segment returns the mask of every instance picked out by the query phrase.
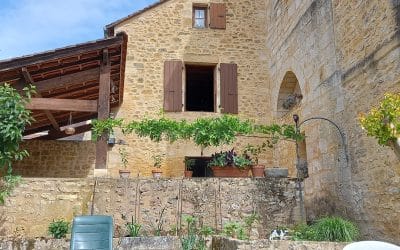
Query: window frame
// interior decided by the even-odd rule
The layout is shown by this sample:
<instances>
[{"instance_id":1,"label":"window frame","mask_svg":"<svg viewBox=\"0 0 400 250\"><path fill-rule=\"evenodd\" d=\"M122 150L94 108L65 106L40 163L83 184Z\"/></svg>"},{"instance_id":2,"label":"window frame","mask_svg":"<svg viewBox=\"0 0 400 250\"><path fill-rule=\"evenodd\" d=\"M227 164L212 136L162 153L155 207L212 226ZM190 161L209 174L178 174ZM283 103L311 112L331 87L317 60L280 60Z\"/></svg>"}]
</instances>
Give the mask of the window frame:
<instances>
[{"instance_id":1,"label":"window frame","mask_svg":"<svg viewBox=\"0 0 400 250\"><path fill-rule=\"evenodd\" d=\"M209 26L209 22L208 24L209 17L208 10L209 8L207 4L193 4L192 11L192 28L201 30L202 29L207 29ZM204 21L204 27L197 27L195 26L196 20L195 14L196 10L204 10L204 16L205 14Z\"/></svg>"}]
</instances>

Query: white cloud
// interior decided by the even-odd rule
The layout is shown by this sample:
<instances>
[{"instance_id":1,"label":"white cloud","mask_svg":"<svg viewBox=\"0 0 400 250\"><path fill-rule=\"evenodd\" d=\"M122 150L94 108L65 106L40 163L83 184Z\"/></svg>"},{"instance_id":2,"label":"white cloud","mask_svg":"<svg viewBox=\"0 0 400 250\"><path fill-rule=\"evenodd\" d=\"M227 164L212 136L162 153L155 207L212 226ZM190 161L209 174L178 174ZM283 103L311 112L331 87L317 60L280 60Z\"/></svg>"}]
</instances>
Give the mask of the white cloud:
<instances>
[{"instance_id":1,"label":"white cloud","mask_svg":"<svg viewBox=\"0 0 400 250\"><path fill-rule=\"evenodd\" d=\"M0 30L0 59L2 59L29 54L91 40L103 38L103 28L106 24L110 23L150 4L156 0L23 0L15 1L11 1L8 7L0 6L0 15L1 19Z\"/></svg>"}]
</instances>

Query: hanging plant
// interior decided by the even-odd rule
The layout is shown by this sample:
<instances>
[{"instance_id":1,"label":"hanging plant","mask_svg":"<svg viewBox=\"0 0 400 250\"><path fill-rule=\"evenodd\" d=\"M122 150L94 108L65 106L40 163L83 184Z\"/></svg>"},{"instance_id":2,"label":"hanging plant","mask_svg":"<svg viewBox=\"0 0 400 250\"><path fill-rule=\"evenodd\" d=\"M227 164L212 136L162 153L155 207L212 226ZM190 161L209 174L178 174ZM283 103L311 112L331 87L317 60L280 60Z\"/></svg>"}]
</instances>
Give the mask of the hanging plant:
<instances>
[{"instance_id":1,"label":"hanging plant","mask_svg":"<svg viewBox=\"0 0 400 250\"><path fill-rule=\"evenodd\" d=\"M394 148L397 155L400 159L400 149L399 145L400 135L400 93L395 94L387 93L382 100L377 108L373 108L366 114L362 114L359 119L362 127L367 133L368 137L369 136L375 137L380 145L386 146L390 146Z\"/></svg>"},{"instance_id":2,"label":"hanging plant","mask_svg":"<svg viewBox=\"0 0 400 250\"><path fill-rule=\"evenodd\" d=\"M9 195L11 191L17 184L20 178L12 175L12 162L19 161L28 156L28 151L19 149L23 138L23 132L27 124L30 124L33 119L30 114L30 111L25 109L25 106L35 89L31 86L23 89L26 97L21 96L17 91L8 84L5 84L0 86L0 170L4 176L2 180L3 183L0 188L0 202L3 203L5 197Z\"/></svg>"}]
</instances>

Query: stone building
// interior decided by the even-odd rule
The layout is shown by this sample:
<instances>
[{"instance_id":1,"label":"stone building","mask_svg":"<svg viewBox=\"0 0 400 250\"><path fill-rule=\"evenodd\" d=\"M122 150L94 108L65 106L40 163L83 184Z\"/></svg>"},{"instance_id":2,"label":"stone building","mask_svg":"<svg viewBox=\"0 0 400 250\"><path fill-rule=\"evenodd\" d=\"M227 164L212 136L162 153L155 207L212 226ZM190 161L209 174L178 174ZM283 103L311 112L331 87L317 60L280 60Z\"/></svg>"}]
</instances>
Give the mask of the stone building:
<instances>
[{"instance_id":1,"label":"stone building","mask_svg":"<svg viewBox=\"0 0 400 250\"><path fill-rule=\"evenodd\" d=\"M106 26L105 33L109 38L123 31L128 37L125 77L124 103L113 111L116 117L129 120L158 116L163 108L166 116L175 119L194 119L205 116L218 116L224 113L231 113L263 123L293 123L292 114L298 114L301 121L311 118L324 118L333 121L344 132L343 140L336 127L326 120L316 119L303 123L300 130L306 134L306 141L300 145L300 156L308 165L310 177L304 182L307 217L310 221L325 214L339 214L350 218L362 227L362 235L399 243L400 227L400 163L390 148L379 146L375 140L366 136L361 129L357 118L361 112L366 112L380 100L385 92L400 92L400 1L301 0L165 0ZM184 166L182 162L185 156L200 156L200 150L190 143L154 143L149 140L117 133L117 139L122 139L128 144L129 166L135 176L150 176L153 155L166 154L162 169L165 177L179 177L183 175ZM273 151L265 153L260 161L270 167L287 167L291 176L295 177L295 146L288 142L280 142ZM73 177L93 176L93 162L82 162L75 154L65 157L64 151L58 150L59 156L52 154L52 164L66 166L72 161L84 170ZM81 144L73 142L30 142L25 145L41 155L49 154L48 145L61 143L67 152L80 152ZM124 145L115 145L108 153L108 175L117 177L120 161L117 149ZM48 163L43 158L21 162L16 170L28 167L33 163L43 165ZM249 142L258 143L254 139L240 138L234 146L239 148ZM87 154L92 155L95 147L87 142ZM210 148L204 153L208 156L220 148ZM50 170L57 177L66 177ZM35 176L33 171L26 176Z\"/></svg>"}]
</instances>

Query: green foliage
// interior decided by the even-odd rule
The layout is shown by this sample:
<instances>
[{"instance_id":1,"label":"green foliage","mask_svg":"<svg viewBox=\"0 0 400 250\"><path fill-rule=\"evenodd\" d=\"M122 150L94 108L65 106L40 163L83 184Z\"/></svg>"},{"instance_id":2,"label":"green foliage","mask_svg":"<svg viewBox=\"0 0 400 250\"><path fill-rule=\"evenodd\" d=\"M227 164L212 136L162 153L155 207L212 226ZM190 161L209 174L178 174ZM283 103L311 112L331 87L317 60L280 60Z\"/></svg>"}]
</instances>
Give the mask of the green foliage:
<instances>
[{"instance_id":1,"label":"green foliage","mask_svg":"<svg viewBox=\"0 0 400 250\"><path fill-rule=\"evenodd\" d=\"M66 235L69 231L69 223L62 219L58 220L51 222L48 228L49 233L56 239L66 238L65 237Z\"/></svg>"},{"instance_id":2,"label":"green foliage","mask_svg":"<svg viewBox=\"0 0 400 250\"><path fill-rule=\"evenodd\" d=\"M131 222L126 223L126 226L129 232L129 236L132 237L138 237L142 226L141 224L135 222L133 218L133 216L132 215Z\"/></svg>"},{"instance_id":3,"label":"green foliage","mask_svg":"<svg viewBox=\"0 0 400 250\"><path fill-rule=\"evenodd\" d=\"M293 230L293 240L302 241L300 240L305 240L312 241L316 240L316 233L313 227L309 226L306 224L299 224L298 226L297 224Z\"/></svg>"},{"instance_id":4,"label":"green foliage","mask_svg":"<svg viewBox=\"0 0 400 250\"><path fill-rule=\"evenodd\" d=\"M270 145L264 142L260 145L254 145L248 144L245 148L243 153L246 155L248 155L253 161L255 165L258 165L258 158L261 153L266 151L267 149L267 147L272 147L272 145Z\"/></svg>"},{"instance_id":5,"label":"green foliage","mask_svg":"<svg viewBox=\"0 0 400 250\"><path fill-rule=\"evenodd\" d=\"M20 149L20 143L22 142L23 134L26 125L29 125L33 119L30 111L25 109L25 106L31 97L31 94L35 92L34 88L31 86L23 89L25 97L21 96L17 91L8 84L0 85L0 171L7 172L3 178L0 188L0 203L4 203L4 199L9 196L14 187L19 183L20 178L12 175L12 161L19 161L28 156L28 151Z\"/></svg>"},{"instance_id":6,"label":"green foliage","mask_svg":"<svg viewBox=\"0 0 400 250\"><path fill-rule=\"evenodd\" d=\"M185 166L186 170L190 171L193 170L193 166L194 167L196 162L195 159L186 158L184 161Z\"/></svg>"},{"instance_id":7,"label":"green foliage","mask_svg":"<svg viewBox=\"0 0 400 250\"><path fill-rule=\"evenodd\" d=\"M319 220L313 225L313 227L316 233L316 240L321 241L331 241L344 242L353 241L357 239L359 234L358 228L351 222L347 220L337 217L327 217Z\"/></svg>"},{"instance_id":8,"label":"green foliage","mask_svg":"<svg viewBox=\"0 0 400 250\"><path fill-rule=\"evenodd\" d=\"M222 235L229 237L236 238L240 240L249 240L251 231L255 222L259 220L260 217L257 213L253 212L252 214L244 218L243 223L238 222L234 221L235 222L229 222L225 224L222 233Z\"/></svg>"},{"instance_id":9,"label":"green foliage","mask_svg":"<svg viewBox=\"0 0 400 250\"><path fill-rule=\"evenodd\" d=\"M316 221L316 223L310 226L303 224L299 225L294 228L294 232L293 239L296 240L326 241L343 242L347 242L357 240L359 235L359 231L355 224L350 221L344 219L339 217L326 217Z\"/></svg>"},{"instance_id":10,"label":"green foliage","mask_svg":"<svg viewBox=\"0 0 400 250\"><path fill-rule=\"evenodd\" d=\"M212 228L208 226L204 226L200 228L198 226L197 218L188 215L184 215L183 220L185 221L186 225L187 234L181 237L181 241L182 249L185 250L205 250L207 249L206 244L206 240L205 238L214 234L215 232Z\"/></svg>"},{"instance_id":11,"label":"green foliage","mask_svg":"<svg viewBox=\"0 0 400 250\"><path fill-rule=\"evenodd\" d=\"M234 167L235 166L242 169L251 165L251 160L248 159L242 156L235 156L233 159L234 163Z\"/></svg>"},{"instance_id":12,"label":"green foliage","mask_svg":"<svg viewBox=\"0 0 400 250\"><path fill-rule=\"evenodd\" d=\"M0 204L4 204L5 200L5 198L9 196L10 195L12 190L21 182L21 178L20 176L16 176L11 174L8 174L3 177L2 184L0 187Z\"/></svg>"},{"instance_id":13,"label":"green foliage","mask_svg":"<svg viewBox=\"0 0 400 250\"><path fill-rule=\"evenodd\" d=\"M124 169L128 168L127 167L128 161L127 156L128 158L128 154L125 148L119 148L119 150L118 150L120 155L122 166L123 164Z\"/></svg>"},{"instance_id":14,"label":"green foliage","mask_svg":"<svg viewBox=\"0 0 400 250\"><path fill-rule=\"evenodd\" d=\"M154 163L153 162L153 167L157 168L161 168L162 164L162 159L163 161L164 154L160 155L156 155L152 156Z\"/></svg>"},{"instance_id":15,"label":"green foliage","mask_svg":"<svg viewBox=\"0 0 400 250\"><path fill-rule=\"evenodd\" d=\"M394 139L400 138L400 93L396 94L388 93L384 95L384 99L380 103L379 107L375 108L372 108L368 114L363 114L359 117L362 128L366 130L368 136L375 137L380 145L388 145L389 141L396 140Z\"/></svg>"},{"instance_id":16,"label":"green foliage","mask_svg":"<svg viewBox=\"0 0 400 250\"><path fill-rule=\"evenodd\" d=\"M222 153L217 153L213 155L212 156L212 157L208 164L209 167L220 166L218 167L226 166L228 162L227 160L226 153L227 152L220 152Z\"/></svg>"},{"instance_id":17,"label":"green foliage","mask_svg":"<svg viewBox=\"0 0 400 250\"><path fill-rule=\"evenodd\" d=\"M230 166L234 166L241 169L245 169L247 167L251 165L251 160L249 159L245 156L242 156L238 155L233 149L228 151L216 153L212 155L212 157L208 164L209 167L220 166L218 167Z\"/></svg>"},{"instance_id":18,"label":"green foliage","mask_svg":"<svg viewBox=\"0 0 400 250\"><path fill-rule=\"evenodd\" d=\"M119 119L107 118L109 119L102 120L98 120L96 119L92 120L92 130L91 128L92 134L92 140L96 141L104 134L105 134L109 135L113 133L115 128L121 128L123 124L123 119Z\"/></svg>"}]
</instances>

